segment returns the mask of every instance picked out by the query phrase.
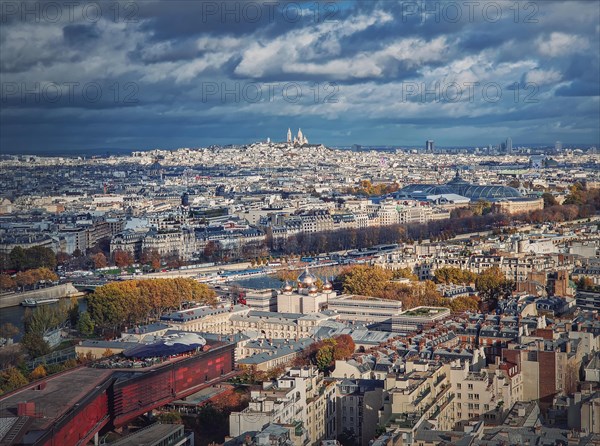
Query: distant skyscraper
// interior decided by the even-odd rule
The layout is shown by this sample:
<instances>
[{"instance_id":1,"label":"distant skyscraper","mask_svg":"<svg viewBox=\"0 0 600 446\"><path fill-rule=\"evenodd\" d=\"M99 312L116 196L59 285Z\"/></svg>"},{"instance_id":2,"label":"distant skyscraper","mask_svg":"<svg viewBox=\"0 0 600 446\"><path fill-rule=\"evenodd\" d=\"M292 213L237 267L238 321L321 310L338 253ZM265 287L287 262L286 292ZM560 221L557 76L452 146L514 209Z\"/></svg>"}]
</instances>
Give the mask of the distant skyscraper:
<instances>
[{"instance_id":1,"label":"distant skyscraper","mask_svg":"<svg viewBox=\"0 0 600 446\"><path fill-rule=\"evenodd\" d=\"M506 151L507 153L511 153L513 152L512 141L512 140L509 136L506 140Z\"/></svg>"},{"instance_id":2,"label":"distant skyscraper","mask_svg":"<svg viewBox=\"0 0 600 446\"><path fill-rule=\"evenodd\" d=\"M426 143L426 153L433 153L434 151L434 140L427 140Z\"/></svg>"},{"instance_id":3,"label":"distant skyscraper","mask_svg":"<svg viewBox=\"0 0 600 446\"><path fill-rule=\"evenodd\" d=\"M562 149L562 145L561 141L556 141L555 144L555 150L557 151L561 151Z\"/></svg>"}]
</instances>

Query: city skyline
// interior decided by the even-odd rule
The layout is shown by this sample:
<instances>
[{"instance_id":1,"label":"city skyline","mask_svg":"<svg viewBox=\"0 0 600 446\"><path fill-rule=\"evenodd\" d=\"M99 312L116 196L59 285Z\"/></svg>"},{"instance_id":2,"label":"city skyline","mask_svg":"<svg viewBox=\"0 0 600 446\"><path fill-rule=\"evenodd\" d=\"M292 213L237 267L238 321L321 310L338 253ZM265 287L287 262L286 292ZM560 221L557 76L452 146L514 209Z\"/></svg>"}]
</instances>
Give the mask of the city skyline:
<instances>
[{"instance_id":1,"label":"city skyline","mask_svg":"<svg viewBox=\"0 0 600 446\"><path fill-rule=\"evenodd\" d=\"M162 2L124 2L90 8L78 5L71 11L59 3L56 11L34 2L30 10L3 7L0 47L3 78L0 145L5 153L55 153L61 151L82 154L97 148L139 150L249 143L275 137L274 129L287 128L290 122L311 132L311 141L331 146L368 145L419 146L429 138L439 142L439 146L488 145L510 134L515 144L526 142L600 145L599 113L598 52L600 6L597 2L483 3L478 7L457 2L432 4L425 9L417 2L352 2L301 4L234 3L225 11L220 3L198 2L179 9Z\"/></svg>"}]
</instances>

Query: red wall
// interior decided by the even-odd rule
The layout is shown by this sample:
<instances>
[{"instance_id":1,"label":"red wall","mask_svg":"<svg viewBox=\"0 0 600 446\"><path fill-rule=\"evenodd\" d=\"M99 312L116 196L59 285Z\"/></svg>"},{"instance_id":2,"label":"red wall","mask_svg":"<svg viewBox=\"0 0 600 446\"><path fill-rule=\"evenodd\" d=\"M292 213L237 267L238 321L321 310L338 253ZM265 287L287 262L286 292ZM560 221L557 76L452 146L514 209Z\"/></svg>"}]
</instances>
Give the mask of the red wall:
<instances>
[{"instance_id":1,"label":"red wall","mask_svg":"<svg viewBox=\"0 0 600 446\"><path fill-rule=\"evenodd\" d=\"M110 424L117 427L123 425L138 416L155 408L198 391L210 382L218 379L234 370L234 344L229 344L217 348L202 355L188 358L144 373L140 372L134 373L128 378L129 372L116 372L91 395L89 395L61 419L37 444L46 446L61 446L83 444L104 426Z\"/></svg>"},{"instance_id":2,"label":"red wall","mask_svg":"<svg viewBox=\"0 0 600 446\"><path fill-rule=\"evenodd\" d=\"M173 400L195 392L208 382L218 379L223 375L230 373L233 369L233 357L234 345L210 351L202 356L190 358L125 381L119 382L114 385L113 425L118 426L123 425L137 416Z\"/></svg>"},{"instance_id":3,"label":"red wall","mask_svg":"<svg viewBox=\"0 0 600 446\"><path fill-rule=\"evenodd\" d=\"M66 422L61 423L62 427L58 427L54 434L47 441L43 443L46 446L57 446L74 445L83 440L91 438L99 429L108 423L109 406L107 390L104 390L90 401L71 415Z\"/></svg>"}]
</instances>

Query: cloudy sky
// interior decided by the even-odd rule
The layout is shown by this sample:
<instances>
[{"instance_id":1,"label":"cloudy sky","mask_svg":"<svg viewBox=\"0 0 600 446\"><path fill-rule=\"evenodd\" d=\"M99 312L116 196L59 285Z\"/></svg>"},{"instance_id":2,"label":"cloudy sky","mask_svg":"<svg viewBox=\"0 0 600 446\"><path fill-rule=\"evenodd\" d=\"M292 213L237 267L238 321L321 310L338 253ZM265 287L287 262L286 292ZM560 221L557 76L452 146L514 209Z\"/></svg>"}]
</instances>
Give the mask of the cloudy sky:
<instances>
[{"instance_id":1,"label":"cloudy sky","mask_svg":"<svg viewBox=\"0 0 600 446\"><path fill-rule=\"evenodd\" d=\"M0 0L1 151L7 153L85 153L100 149L142 149L189 147L283 139L288 127L302 128L311 141L337 146L354 144L407 146L422 145L426 139L434 139L439 146L497 144L509 135L515 145L530 143L600 144L600 2L596 1L408 1L295 2L275 1L103 1L91 4L82 1L24 2Z\"/></svg>"}]
</instances>

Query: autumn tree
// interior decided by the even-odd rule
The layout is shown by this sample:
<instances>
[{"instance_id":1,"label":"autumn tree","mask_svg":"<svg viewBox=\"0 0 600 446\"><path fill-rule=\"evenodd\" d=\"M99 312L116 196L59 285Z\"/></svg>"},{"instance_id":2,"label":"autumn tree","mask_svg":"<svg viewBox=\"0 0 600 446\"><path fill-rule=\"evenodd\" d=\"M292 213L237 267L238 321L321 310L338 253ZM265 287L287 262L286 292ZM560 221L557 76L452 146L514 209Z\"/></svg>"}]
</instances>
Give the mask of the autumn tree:
<instances>
[{"instance_id":1,"label":"autumn tree","mask_svg":"<svg viewBox=\"0 0 600 446\"><path fill-rule=\"evenodd\" d=\"M204 257L209 260L212 260L215 255L218 251L219 249L219 245L217 242L213 241L209 241L206 245L203 252Z\"/></svg>"},{"instance_id":2,"label":"autumn tree","mask_svg":"<svg viewBox=\"0 0 600 446\"><path fill-rule=\"evenodd\" d=\"M114 355L114 353L111 349L107 348L106 348L102 355L102 357L106 358Z\"/></svg>"},{"instance_id":3,"label":"autumn tree","mask_svg":"<svg viewBox=\"0 0 600 446\"><path fill-rule=\"evenodd\" d=\"M20 330L13 324L9 322L6 322L1 325L0 326L0 337L7 339L13 338L14 337L19 334Z\"/></svg>"},{"instance_id":4,"label":"autumn tree","mask_svg":"<svg viewBox=\"0 0 600 446\"><path fill-rule=\"evenodd\" d=\"M149 318L157 319L168 311L178 310L183 302L190 301L214 305L216 301L215 293L206 284L202 284L188 278L176 278L174 279L162 279L134 280L110 283L97 288L88 298L88 310L93 321L98 327L115 329L124 325L130 326L147 322Z\"/></svg>"},{"instance_id":5,"label":"autumn tree","mask_svg":"<svg viewBox=\"0 0 600 446\"><path fill-rule=\"evenodd\" d=\"M108 264L106 256L101 252L98 252L92 256L92 260L94 264L94 268L96 269L105 268Z\"/></svg>"},{"instance_id":6,"label":"autumn tree","mask_svg":"<svg viewBox=\"0 0 600 446\"><path fill-rule=\"evenodd\" d=\"M36 282L36 278L34 274L30 271L26 271L22 272L17 272L15 280L16 280L16 284L23 290L27 287L32 287Z\"/></svg>"},{"instance_id":7,"label":"autumn tree","mask_svg":"<svg viewBox=\"0 0 600 446\"><path fill-rule=\"evenodd\" d=\"M484 300L494 299L495 300L508 297L512 292L514 285L511 281L507 280L503 272L497 267L492 267L477 275L475 282L476 288L480 296Z\"/></svg>"},{"instance_id":8,"label":"autumn tree","mask_svg":"<svg viewBox=\"0 0 600 446\"><path fill-rule=\"evenodd\" d=\"M161 266L161 257L159 251L155 249L143 249L140 260L142 264L150 265L153 270L158 270Z\"/></svg>"},{"instance_id":9,"label":"autumn tree","mask_svg":"<svg viewBox=\"0 0 600 446\"><path fill-rule=\"evenodd\" d=\"M16 367L10 367L0 373L0 389L4 392L8 392L24 386L28 384L28 380Z\"/></svg>"},{"instance_id":10,"label":"autumn tree","mask_svg":"<svg viewBox=\"0 0 600 446\"><path fill-rule=\"evenodd\" d=\"M334 360L342 360L349 359L353 354L356 349L355 343L350 335L345 334L334 337L335 342L333 354L334 354Z\"/></svg>"},{"instance_id":11,"label":"autumn tree","mask_svg":"<svg viewBox=\"0 0 600 446\"><path fill-rule=\"evenodd\" d=\"M401 268L393 271L393 278L395 279L399 279L403 278L408 279L412 281L418 281L418 277L413 272L410 268L406 267L407 268Z\"/></svg>"},{"instance_id":12,"label":"autumn tree","mask_svg":"<svg viewBox=\"0 0 600 446\"><path fill-rule=\"evenodd\" d=\"M122 250L116 250L113 255L114 262L116 266L122 268L122 267L126 267L132 265L134 262L133 256L130 252Z\"/></svg>"},{"instance_id":13,"label":"autumn tree","mask_svg":"<svg viewBox=\"0 0 600 446\"><path fill-rule=\"evenodd\" d=\"M1 274L0 277L0 289L5 290L13 290L17 287L17 282L10 276L6 274Z\"/></svg>"},{"instance_id":14,"label":"autumn tree","mask_svg":"<svg viewBox=\"0 0 600 446\"><path fill-rule=\"evenodd\" d=\"M69 263L72 258L72 256L67 253L63 251L59 251L56 255L56 260L58 265L63 265L63 266Z\"/></svg>"},{"instance_id":15,"label":"autumn tree","mask_svg":"<svg viewBox=\"0 0 600 446\"><path fill-rule=\"evenodd\" d=\"M334 346L331 344L325 344L317 351L316 356L316 364L319 370L326 371L331 365L334 359Z\"/></svg>"},{"instance_id":16,"label":"autumn tree","mask_svg":"<svg viewBox=\"0 0 600 446\"><path fill-rule=\"evenodd\" d=\"M276 277L283 282L287 281L290 282L295 282L299 274L298 271L286 269L281 269L276 272Z\"/></svg>"},{"instance_id":17,"label":"autumn tree","mask_svg":"<svg viewBox=\"0 0 600 446\"><path fill-rule=\"evenodd\" d=\"M385 284L391 280L393 276L393 272L376 266L359 265L344 269L338 278L341 280L344 292L350 294L354 294L370 296L377 296L383 291Z\"/></svg>"},{"instance_id":18,"label":"autumn tree","mask_svg":"<svg viewBox=\"0 0 600 446\"><path fill-rule=\"evenodd\" d=\"M569 205L569 204L582 205L585 201L585 195L583 190L583 186L579 183L575 183L574 185L569 188L569 193L562 204Z\"/></svg>"},{"instance_id":19,"label":"autumn tree","mask_svg":"<svg viewBox=\"0 0 600 446\"><path fill-rule=\"evenodd\" d=\"M47 375L47 371L43 364L40 364L31 372L30 377L31 380L35 380L43 378Z\"/></svg>"},{"instance_id":20,"label":"autumn tree","mask_svg":"<svg viewBox=\"0 0 600 446\"><path fill-rule=\"evenodd\" d=\"M454 267L444 267L436 270L434 275L436 282L444 284L459 284L466 285L474 282L476 277L477 276L469 271Z\"/></svg>"},{"instance_id":21,"label":"autumn tree","mask_svg":"<svg viewBox=\"0 0 600 446\"><path fill-rule=\"evenodd\" d=\"M448 299L444 298L440 301L439 305L448 308L453 312L478 311L479 307L480 300L476 297L470 296L459 296L452 299Z\"/></svg>"}]
</instances>

